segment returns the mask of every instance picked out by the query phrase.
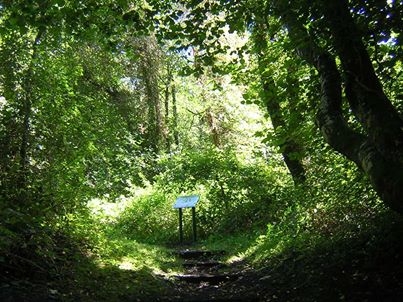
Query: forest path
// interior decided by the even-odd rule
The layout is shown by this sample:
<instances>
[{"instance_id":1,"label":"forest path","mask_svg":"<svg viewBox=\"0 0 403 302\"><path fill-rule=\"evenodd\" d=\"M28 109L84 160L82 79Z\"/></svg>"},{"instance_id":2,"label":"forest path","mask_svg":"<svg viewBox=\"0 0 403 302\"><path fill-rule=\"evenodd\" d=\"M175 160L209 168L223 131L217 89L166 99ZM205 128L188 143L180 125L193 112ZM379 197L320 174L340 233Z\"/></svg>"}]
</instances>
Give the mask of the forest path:
<instances>
[{"instance_id":1,"label":"forest path","mask_svg":"<svg viewBox=\"0 0 403 302\"><path fill-rule=\"evenodd\" d=\"M331 301L339 301L398 302L403 301L403 250L401 225L396 235L387 237L370 237L364 236L353 240L349 239L330 245L307 252L292 250L283 253L271 258L257 269L244 260L222 263L223 253L213 253L202 251L199 257L197 251L178 251L178 257L182 257L184 266L183 273L178 275L172 280L173 289L171 297L165 297L158 301L186 301L190 302L203 301L284 301L292 302ZM187 257L193 254L194 258Z\"/></svg>"},{"instance_id":2,"label":"forest path","mask_svg":"<svg viewBox=\"0 0 403 302\"><path fill-rule=\"evenodd\" d=\"M217 251L208 250L186 249L176 250L177 257L182 258L183 272L174 276L177 293L173 299L179 301L260 301L258 292L252 290L248 290L253 283L249 278L253 270L243 261L227 263L222 261L223 256L227 253L221 250ZM256 274L252 273L256 278Z\"/></svg>"}]
</instances>

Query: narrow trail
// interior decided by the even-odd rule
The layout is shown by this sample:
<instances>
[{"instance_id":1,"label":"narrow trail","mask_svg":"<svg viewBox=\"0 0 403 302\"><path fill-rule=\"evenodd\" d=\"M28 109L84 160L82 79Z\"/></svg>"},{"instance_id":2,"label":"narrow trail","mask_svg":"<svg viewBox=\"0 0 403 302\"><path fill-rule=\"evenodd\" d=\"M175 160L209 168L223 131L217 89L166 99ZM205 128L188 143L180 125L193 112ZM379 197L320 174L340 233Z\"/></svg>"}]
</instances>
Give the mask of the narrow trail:
<instances>
[{"instance_id":1,"label":"narrow trail","mask_svg":"<svg viewBox=\"0 0 403 302\"><path fill-rule=\"evenodd\" d=\"M177 256L181 258L183 262L183 272L174 276L177 293L173 299L168 299L171 301L243 301L260 301L259 294L255 291L248 290L252 285L248 277L252 271L244 262L236 262L228 264L222 261L223 256L227 253L224 251L213 251L189 249L177 250Z\"/></svg>"},{"instance_id":2,"label":"narrow trail","mask_svg":"<svg viewBox=\"0 0 403 302\"><path fill-rule=\"evenodd\" d=\"M230 263L221 262L226 252L218 251L178 250L176 255L182 259L183 269L182 273L175 275L172 281L173 291L171 297L166 297L161 301L189 302L204 301L237 301L241 302L254 301L323 302L321 301L384 302L397 302L402 301L403 293L403 247L399 236L395 242L389 241L387 245L374 245L369 249L366 241L348 241L339 244L338 249L334 246L316 250L308 254L296 252L285 253L270 261L263 267L255 269L243 261Z\"/></svg>"}]
</instances>

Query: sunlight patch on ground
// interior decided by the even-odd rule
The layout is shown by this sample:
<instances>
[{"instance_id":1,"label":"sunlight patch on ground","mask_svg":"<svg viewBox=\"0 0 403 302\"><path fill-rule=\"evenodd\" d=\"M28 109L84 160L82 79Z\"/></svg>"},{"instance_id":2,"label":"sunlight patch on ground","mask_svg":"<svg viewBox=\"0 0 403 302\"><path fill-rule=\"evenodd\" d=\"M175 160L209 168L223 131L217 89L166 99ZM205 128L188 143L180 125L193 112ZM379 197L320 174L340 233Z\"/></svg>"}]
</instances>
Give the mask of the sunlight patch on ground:
<instances>
[{"instance_id":1,"label":"sunlight patch on ground","mask_svg":"<svg viewBox=\"0 0 403 302\"><path fill-rule=\"evenodd\" d=\"M123 257L121 260L116 263L116 265L120 270L133 271L138 271L144 268L146 268L150 270L152 275L157 276L168 277L171 275L175 274L177 272L171 271L168 272L163 270L154 263L150 262L143 262L142 259L137 259L130 257Z\"/></svg>"},{"instance_id":2,"label":"sunlight patch on ground","mask_svg":"<svg viewBox=\"0 0 403 302\"><path fill-rule=\"evenodd\" d=\"M276 239L276 235L271 238L270 233L272 232L272 228L268 225L268 234L258 236L253 244L247 249L242 253L242 257L247 258L252 258L254 262L259 262L263 260L279 254L283 253L286 246L284 241Z\"/></svg>"},{"instance_id":3,"label":"sunlight patch on ground","mask_svg":"<svg viewBox=\"0 0 403 302\"><path fill-rule=\"evenodd\" d=\"M227 261L228 264L230 264L243 261L245 258L245 254L241 253L242 254L235 255L230 257Z\"/></svg>"},{"instance_id":4,"label":"sunlight patch on ground","mask_svg":"<svg viewBox=\"0 0 403 302\"><path fill-rule=\"evenodd\" d=\"M134 270L135 267L134 266L132 262L128 260L124 260L118 265L119 269L124 270Z\"/></svg>"},{"instance_id":5,"label":"sunlight patch on ground","mask_svg":"<svg viewBox=\"0 0 403 302\"><path fill-rule=\"evenodd\" d=\"M121 238L118 240L108 240L109 245L108 249L104 251L104 255L99 260L98 265L99 267L111 265L121 270L138 271L145 269L150 270L155 275L167 275L170 271L176 269L171 265L167 266L166 263L175 263L175 257L166 249L156 246L139 243L134 240L130 240L126 238Z\"/></svg>"}]
</instances>

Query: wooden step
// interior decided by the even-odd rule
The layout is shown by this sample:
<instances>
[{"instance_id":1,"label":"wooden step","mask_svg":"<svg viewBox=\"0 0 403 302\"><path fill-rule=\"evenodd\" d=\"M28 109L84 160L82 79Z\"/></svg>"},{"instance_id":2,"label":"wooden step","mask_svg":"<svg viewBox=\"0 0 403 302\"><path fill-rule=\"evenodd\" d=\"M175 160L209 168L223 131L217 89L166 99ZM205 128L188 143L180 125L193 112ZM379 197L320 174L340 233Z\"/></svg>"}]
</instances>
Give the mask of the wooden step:
<instances>
[{"instance_id":1,"label":"wooden step","mask_svg":"<svg viewBox=\"0 0 403 302\"><path fill-rule=\"evenodd\" d=\"M225 255L225 251L219 250L214 251L204 250L181 250L176 253L183 259L194 259L219 256Z\"/></svg>"},{"instance_id":2,"label":"wooden step","mask_svg":"<svg viewBox=\"0 0 403 302\"><path fill-rule=\"evenodd\" d=\"M180 275L176 275L175 277L181 281L182 281L190 283L194 283L207 282L211 284L217 284L221 282L237 280L240 277L239 274L186 274L182 274Z\"/></svg>"},{"instance_id":3,"label":"wooden step","mask_svg":"<svg viewBox=\"0 0 403 302\"><path fill-rule=\"evenodd\" d=\"M186 268L195 268L199 269L217 267L223 267L227 265L223 263L218 261L190 261L188 260L181 265Z\"/></svg>"}]
</instances>

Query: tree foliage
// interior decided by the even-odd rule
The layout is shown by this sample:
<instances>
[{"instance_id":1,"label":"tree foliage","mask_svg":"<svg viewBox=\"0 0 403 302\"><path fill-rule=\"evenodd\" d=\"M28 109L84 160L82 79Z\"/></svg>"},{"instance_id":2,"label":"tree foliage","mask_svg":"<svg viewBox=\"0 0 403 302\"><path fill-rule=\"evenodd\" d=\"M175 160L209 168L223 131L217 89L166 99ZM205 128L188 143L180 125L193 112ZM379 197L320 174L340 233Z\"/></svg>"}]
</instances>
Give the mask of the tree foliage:
<instances>
[{"instance_id":1,"label":"tree foliage","mask_svg":"<svg viewBox=\"0 0 403 302\"><path fill-rule=\"evenodd\" d=\"M356 9L351 11L348 1L333 3L325 3L321 1L307 2L270 1L266 2L257 1L228 3L227 1L214 1L210 2L191 3L173 6L175 12L183 16L177 26L182 26L183 38L201 48L202 60L210 66L217 58L217 54L227 51L229 47L218 43L224 32L222 28L227 25L230 31L251 31L256 37L263 34L261 28L266 29L273 43L277 43L276 34L284 30L288 35L290 40L288 51L291 57L297 55L316 69L321 85L320 103L316 106L319 111L316 120L324 138L333 148L358 165L369 178L374 188L385 202L397 211L401 211L400 185L402 180L400 171L401 159L402 121L396 108L391 100L384 92L380 78L376 73L374 67L376 59L363 42L364 34L372 33L371 41L377 40L371 45L385 45L385 37L389 37L390 51L394 52L400 48L398 41L392 37L398 37L395 27L395 22L391 22L390 26L377 20L382 17L371 12L373 5L366 2L350 4ZM385 2L380 10L385 18L395 19L399 12L399 4ZM359 131L354 125L350 126L341 106L345 98L351 111L351 116L360 126ZM261 48L266 38L255 43ZM394 60L392 64L398 68L399 64ZM276 108L277 115L284 110ZM336 57L341 62L339 67L336 61ZM364 17L367 23L361 22ZM343 92L342 85L346 87Z\"/></svg>"},{"instance_id":2,"label":"tree foliage","mask_svg":"<svg viewBox=\"0 0 403 302\"><path fill-rule=\"evenodd\" d=\"M54 0L42 1L5 1L0 2L0 263L7 271L7 278L20 278L25 271L57 274L57 263L72 253L93 253L97 244L106 244L108 236L121 236L146 243L172 242L176 231L176 215L170 204L180 194L199 193L202 198L198 215L202 238L218 232L228 235L245 229L268 233L274 239L264 246L269 249L337 235L348 236L346 229L364 226L379 212L384 211L373 191L392 209L402 213L402 147L402 76L401 1L303 1L231 1L223 0L189 1L131 1L127 0L77 1ZM132 201L114 220L95 222L88 205L98 201L119 203L132 197ZM145 187L148 194L139 194Z\"/></svg>"}]
</instances>

